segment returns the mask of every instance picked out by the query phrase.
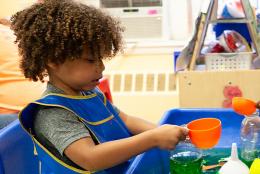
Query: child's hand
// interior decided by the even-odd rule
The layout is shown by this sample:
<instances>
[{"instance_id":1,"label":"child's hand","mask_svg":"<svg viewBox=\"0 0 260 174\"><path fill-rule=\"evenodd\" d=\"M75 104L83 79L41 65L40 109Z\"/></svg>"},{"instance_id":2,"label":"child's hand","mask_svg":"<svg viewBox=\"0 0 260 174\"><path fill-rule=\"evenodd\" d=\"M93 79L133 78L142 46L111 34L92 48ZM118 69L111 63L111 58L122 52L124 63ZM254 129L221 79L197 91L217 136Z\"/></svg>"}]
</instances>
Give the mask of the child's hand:
<instances>
[{"instance_id":1,"label":"child's hand","mask_svg":"<svg viewBox=\"0 0 260 174\"><path fill-rule=\"evenodd\" d=\"M259 100L256 104L256 106L259 110L260 108L260 102Z\"/></svg>"},{"instance_id":2,"label":"child's hand","mask_svg":"<svg viewBox=\"0 0 260 174\"><path fill-rule=\"evenodd\" d=\"M154 139L157 147L164 149L170 150L174 149L177 144L182 140L185 140L187 135L188 135L188 129L186 128L174 125L168 125L166 124L152 130L153 132Z\"/></svg>"}]
</instances>

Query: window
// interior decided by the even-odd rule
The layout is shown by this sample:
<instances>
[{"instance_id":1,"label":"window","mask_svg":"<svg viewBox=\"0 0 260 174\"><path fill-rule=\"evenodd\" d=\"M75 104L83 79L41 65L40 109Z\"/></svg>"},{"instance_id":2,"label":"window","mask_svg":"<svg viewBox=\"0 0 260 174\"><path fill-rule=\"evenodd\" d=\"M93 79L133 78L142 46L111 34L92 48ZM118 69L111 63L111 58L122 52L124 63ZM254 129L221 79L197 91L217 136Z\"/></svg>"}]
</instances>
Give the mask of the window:
<instances>
[{"instance_id":1,"label":"window","mask_svg":"<svg viewBox=\"0 0 260 174\"><path fill-rule=\"evenodd\" d=\"M101 7L108 8L112 8L129 7L145 7L158 6L162 6L162 0L101 0Z\"/></svg>"},{"instance_id":2,"label":"window","mask_svg":"<svg viewBox=\"0 0 260 174\"><path fill-rule=\"evenodd\" d=\"M133 5L132 3L133 7L143 7L158 6L162 6L162 4L161 0L133 0Z\"/></svg>"},{"instance_id":3,"label":"window","mask_svg":"<svg viewBox=\"0 0 260 174\"><path fill-rule=\"evenodd\" d=\"M129 7L129 5L128 0L101 0L101 7L106 8L116 8L125 7Z\"/></svg>"},{"instance_id":4,"label":"window","mask_svg":"<svg viewBox=\"0 0 260 174\"><path fill-rule=\"evenodd\" d=\"M131 41L142 40L161 39L163 36L163 19L162 4L162 0L101 0L101 6L109 11L112 15L120 18L122 24L125 28L124 37L127 41Z\"/></svg>"}]
</instances>

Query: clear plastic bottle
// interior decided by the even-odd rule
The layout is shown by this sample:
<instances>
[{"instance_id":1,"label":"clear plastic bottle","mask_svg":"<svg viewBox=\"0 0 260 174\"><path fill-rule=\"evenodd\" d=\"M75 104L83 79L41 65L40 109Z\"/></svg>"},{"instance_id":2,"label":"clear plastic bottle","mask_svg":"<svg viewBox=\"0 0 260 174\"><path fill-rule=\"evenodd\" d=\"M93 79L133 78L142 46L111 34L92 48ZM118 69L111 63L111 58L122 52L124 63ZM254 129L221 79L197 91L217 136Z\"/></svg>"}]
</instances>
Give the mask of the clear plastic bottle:
<instances>
[{"instance_id":1,"label":"clear plastic bottle","mask_svg":"<svg viewBox=\"0 0 260 174\"><path fill-rule=\"evenodd\" d=\"M241 127L241 131L240 135L241 139L241 159L249 168L255 159L260 157L260 122L259 111L257 110L256 112L249 116L245 116L245 117L242 122Z\"/></svg>"},{"instance_id":2,"label":"clear plastic bottle","mask_svg":"<svg viewBox=\"0 0 260 174\"><path fill-rule=\"evenodd\" d=\"M189 140L185 140L185 141L179 143L174 150L170 152L170 173L173 174L202 174L202 163L203 161L202 152L201 150L196 148Z\"/></svg>"}]
</instances>

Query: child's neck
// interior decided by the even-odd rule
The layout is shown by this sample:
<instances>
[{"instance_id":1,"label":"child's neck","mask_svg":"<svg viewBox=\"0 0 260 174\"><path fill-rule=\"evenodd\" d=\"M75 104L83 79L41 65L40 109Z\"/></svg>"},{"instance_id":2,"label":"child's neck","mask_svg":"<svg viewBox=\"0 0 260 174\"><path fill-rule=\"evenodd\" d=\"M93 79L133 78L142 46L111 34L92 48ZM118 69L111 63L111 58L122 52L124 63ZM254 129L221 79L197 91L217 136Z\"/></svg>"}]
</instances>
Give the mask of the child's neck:
<instances>
[{"instance_id":1,"label":"child's neck","mask_svg":"<svg viewBox=\"0 0 260 174\"><path fill-rule=\"evenodd\" d=\"M61 83L56 83L52 81L49 81L49 83L50 83L57 88L61 89L66 95L78 96L82 96L82 92L77 90L72 89L74 88L70 88L70 87L65 85Z\"/></svg>"}]
</instances>

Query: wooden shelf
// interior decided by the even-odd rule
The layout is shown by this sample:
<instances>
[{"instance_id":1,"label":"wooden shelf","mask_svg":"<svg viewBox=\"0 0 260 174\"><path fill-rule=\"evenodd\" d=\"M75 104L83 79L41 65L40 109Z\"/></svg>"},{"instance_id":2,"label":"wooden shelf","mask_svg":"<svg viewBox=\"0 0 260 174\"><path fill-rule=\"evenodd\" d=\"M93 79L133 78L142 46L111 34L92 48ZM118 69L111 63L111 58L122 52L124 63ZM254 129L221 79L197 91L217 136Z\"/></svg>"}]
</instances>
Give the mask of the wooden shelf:
<instances>
[{"instance_id":1,"label":"wooden shelf","mask_svg":"<svg viewBox=\"0 0 260 174\"><path fill-rule=\"evenodd\" d=\"M177 87L179 94L179 106L183 108L222 108L223 101L226 100L224 94L224 90L225 86L238 87L241 91L243 97L251 99L255 101L258 101L260 97L260 70L238 70L234 71L186 71L178 73L177 78Z\"/></svg>"},{"instance_id":2,"label":"wooden shelf","mask_svg":"<svg viewBox=\"0 0 260 174\"><path fill-rule=\"evenodd\" d=\"M219 19L215 20L211 20L210 23L252 23L252 21L245 19Z\"/></svg>"}]
</instances>

